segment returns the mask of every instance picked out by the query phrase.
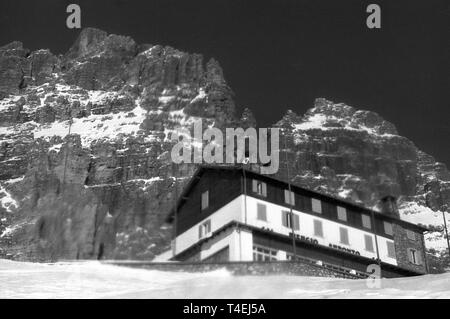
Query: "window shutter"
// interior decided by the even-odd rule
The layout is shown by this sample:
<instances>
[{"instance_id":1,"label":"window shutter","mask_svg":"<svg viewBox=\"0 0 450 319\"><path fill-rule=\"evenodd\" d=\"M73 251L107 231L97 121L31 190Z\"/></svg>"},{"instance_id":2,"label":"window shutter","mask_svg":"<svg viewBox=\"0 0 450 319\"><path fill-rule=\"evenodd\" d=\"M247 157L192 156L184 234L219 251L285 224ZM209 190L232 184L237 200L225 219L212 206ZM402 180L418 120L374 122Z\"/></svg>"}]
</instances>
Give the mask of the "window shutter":
<instances>
[{"instance_id":1,"label":"window shutter","mask_svg":"<svg viewBox=\"0 0 450 319\"><path fill-rule=\"evenodd\" d=\"M363 227L370 229L371 229L371 220L369 215L366 215L365 214L361 215L362 217L362 223Z\"/></svg>"},{"instance_id":2,"label":"window shutter","mask_svg":"<svg viewBox=\"0 0 450 319\"><path fill-rule=\"evenodd\" d=\"M393 242L386 241L388 242L386 242L387 244L387 253L388 257L393 258L397 257L396 256L395 251L395 247Z\"/></svg>"},{"instance_id":3,"label":"window shutter","mask_svg":"<svg viewBox=\"0 0 450 319\"><path fill-rule=\"evenodd\" d=\"M282 216L281 214L282 220L282 225L286 227L288 226L287 223L287 216L288 212L284 211L282 211Z\"/></svg>"},{"instance_id":4,"label":"window shutter","mask_svg":"<svg viewBox=\"0 0 450 319\"><path fill-rule=\"evenodd\" d=\"M257 218L258 220L267 221L266 205L259 203L257 203Z\"/></svg>"},{"instance_id":5,"label":"window shutter","mask_svg":"<svg viewBox=\"0 0 450 319\"><path fill-rule=\"evenodd\" d=\"M265 198L267 195L267 187L266 183L262 183L262 194Z\"/></svg>"},{"instance_id":6,"label":"window shutter","mask_svg":"<svg viewBox=\"0 0 450 319\"><path fill-rule=\"evenodd\" d=\"M409 248L407 249L408 261L412 263L414 262L413 259L412 254L412 250Z\"/></svg>"},{"instance_id":7,"label":"window shutter","mask_svg":"<svg viewBox=\"0 0 450 319\"><path fill-rule=\"evenodd\" d=\"M300 229L299 226L299 216L295 214L294 215L294 230L298 230Z\"/></svg>"},{"instance_id":8,"label":"window shutter","mask_svg":"<svg viewBox=\"0 0 450 319\"><path fill-rule=\"evenodd\" d=\"M252 182L252 191L255 193L257 193L257 180L253 179Z\"/></svg>"},{"instance_id":9,"label":"window shutter","mask_svg":"<svg viewBox=\"0 0 450 319\"><path fill-rule=\"evenodd\" d=\"M348 236L348 230L346 228L340 227L340 242L343 244L347 244L349 243Z\"/></svg>"},{"instance_id":10,"label":"window shutter","mask_svg":"<svg viewBox=\"0 0 450 319\"><path fill-rule=\"evenodd\" d=\"M372 236L368 235L364 235L365 241L365 246L366 250L372 252L374 251L373 244Z\"/></svg>"},{"instance_id":11,"label":"window shutter","mask_svg":"<svg viewBox=\"0 0 450 319\"><path fill-rule=\"evenodd\" d=\"M347 221L347 213L345 208L339 206L337 207L338 219L343 221Z\"/></svg>"},{"instance_id":12,"label":"window shutter","mask_svg":"<svg viewBox=\"0 0 450 319\"><path fill-rule=\"evenodd\" d=\"M198 227L199 233L199 239L203 238L202 237L202 225L199 225L199 229Z\"/></svg>"},{"instance_id":13,"label":"window shutter","mask_svg":"<svg viewBox=\"0 0 450 319\"><path fill-rule=\"evenodd\" d=\"M318 220L314 220L314 233L316 236L323 237L323 235L322 222Z\"/></svg>"},{"instance_id":14,"label":"window shutter","mask_svg":"<svg viewBox=\"0 0 450 319\"><path fill-rule=\"evenodd\" d=\"M420 265L422 264L422 260L420 251L416 251L416 264Z\"/></svg>"},{"instance_id":15,"label":"window shutter","mask_svg":"<svg viewBox=\"0 0 450 319\"><path fill-rule=\"evenodd\" d=\"M312 204L312 208L313 212L315 212L321 214L322 212L322 208L321 201L317 199L313 198L311 200Z\"/></svg>"},{"instance_id":16,"label":"window shutter","mask_svg":"<svg viewBox=\"0 0 450 319\"><path fill-rule=\"evenodd\" d=\"M201 209L203 210L209 207L209 191L206 191L202 193L201 202Z\"/></svg>"},{"instance_id":17,"label":"window shutter","mask_svg":"<svg viewBox=\"0 0 450 319\"><path fill-rule=\"evenodd\" d=\"M392 237L393 233L392 223L388 222L385 221L384 224L384 228L385 232L387 235L391 235Z\"/></svg>"},{"instance_id":18,"label":"window shutter","mask_svg":"<svg viewBox=\"0 0 450 319\"><path fill-rule=\"evenodd\" d=\"M291 192L287 189L286 188L284 192L285 202L286 204L290 204L294 206L295 204L295 197L294 192L291 191Z\"/></svg>"}]
</instances>

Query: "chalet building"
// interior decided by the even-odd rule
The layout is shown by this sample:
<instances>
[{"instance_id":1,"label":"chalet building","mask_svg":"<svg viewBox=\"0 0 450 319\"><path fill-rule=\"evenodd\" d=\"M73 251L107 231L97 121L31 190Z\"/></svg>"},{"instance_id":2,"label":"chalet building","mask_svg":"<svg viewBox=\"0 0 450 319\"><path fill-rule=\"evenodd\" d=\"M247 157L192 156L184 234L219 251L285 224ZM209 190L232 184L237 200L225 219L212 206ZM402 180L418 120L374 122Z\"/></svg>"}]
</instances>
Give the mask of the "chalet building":
<instances>
[{"instance_id":1,"label":"chalet building","mask_svg":"<svg viewBox=\"0 0 450 319\"><path fill-rule=\"evenodd\" d=\"M381 211L370 210L361 206L287 183L283 181L244 168L225 166L202 166L197 171L182 193L169 219L174 222L175 234L173 242L173 260L196 262L284 261L293 259L313 262L318 265L337 267L356 274L367 274L367 266L371 264L380 264L383 277L393 277L418 275L427 273L423 232L428 229L400 219L394 198L386 197L381 202Z\"/></svg>"}]
</instances>

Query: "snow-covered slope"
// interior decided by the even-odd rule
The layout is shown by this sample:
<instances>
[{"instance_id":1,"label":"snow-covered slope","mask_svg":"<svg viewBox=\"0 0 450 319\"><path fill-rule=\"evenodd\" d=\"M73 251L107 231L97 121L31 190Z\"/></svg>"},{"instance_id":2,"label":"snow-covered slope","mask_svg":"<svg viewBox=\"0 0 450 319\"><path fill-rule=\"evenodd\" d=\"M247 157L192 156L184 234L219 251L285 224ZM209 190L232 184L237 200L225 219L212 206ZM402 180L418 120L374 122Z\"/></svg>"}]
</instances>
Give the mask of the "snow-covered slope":
<instances>
[{"instance_id":1,"label":"snow-covered slope","mask_svg":"<svg viewBox=\"0 0 450 319\"><path fill-rule=\"evenodd\" d=\"M379 284L375 281L322 278L279 275L275 276L233 276L225 270L202 273L168 272L126 268L101 264L97 262L64 263L50 264L22 263L0 260L0 298L159 298L163 299L176 298L215 298L219 299L238 298L373 298L450 298L450 274L429 275L417 277L379 280Z\"/></svg>"}]
</instances>

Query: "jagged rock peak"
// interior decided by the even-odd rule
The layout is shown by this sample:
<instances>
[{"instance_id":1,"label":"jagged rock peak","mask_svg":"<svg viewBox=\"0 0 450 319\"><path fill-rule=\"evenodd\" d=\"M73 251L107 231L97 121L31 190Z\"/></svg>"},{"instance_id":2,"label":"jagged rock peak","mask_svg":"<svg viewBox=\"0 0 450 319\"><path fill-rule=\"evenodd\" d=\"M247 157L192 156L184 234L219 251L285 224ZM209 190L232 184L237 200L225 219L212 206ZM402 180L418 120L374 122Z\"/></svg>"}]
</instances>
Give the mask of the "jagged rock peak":
<instances>
[{"instance_id":1,"label":"jagged rock peak","mask_svg":"<svg viewBox=\"0 0 450 319\"><path fill-rule=\"evenodd\" d=\"M123 36L112 34L109 35L104 31L94 28L83 28L78 37L72 46L66 54L66 58L76 59L94 55L105 54L113 55L114 54L134 56L137 52L137 45L133 39L127 36Z\"/></svg>"},{"instance_id":2,"label":"jagged rock peak","mask_svg":"<svg viewBox=\"0 0 450 319\"><path fill-rule=\"evenodd\" d=\"M321 114L338 116L341 117L346 116L350 116L355 113L356 109L343 103L336 103L330 100L323 98L316 98L314 102L314 107L308 110L307 114L321 113Z\"/></svg>"},{"instance_id":3,"label":"jagged rock peak","mask_svg":"<svg viewBox=\"0 0 450 319\"><path fill-rule=\"evenodd\" d=\"M14 41L0 47L0 51L4 51L16 49L23 49L23 43L19 41Z\"/></svg>"},{"instance_id":4,"label":"jagged rock peak","mask_svg":"<svg viewBox=\"0 0 450 319\"><path fill-rule=\"evenodd\" d=\"M240 125L244 128L252 127L256 127L256 120L253 113L249 108L245 108L242 113L240 119Z\"/></svg>"},{"instance_id":5,"label":"jagged rock peak","mask_svg":"<svg viewBox=\"0 0 450 319\"><path fill-rule=\"evenodd\" d=\"M385 120L375 112L364 110L359 110L344 103L335 103L324 98L317 98L314 103L314 107L308 110L303 117L300 123L296 127L297 129L304 130L319 129L323 130L342 129L361 131L364 131L373 135L398 135L397 130L393 124Z\"/></svg>"},{"instance_id":6,"label":"jagged rock peak","mask_svg":"<svg viewBox=\"0 0 450 319\"><path fill-rule=\"evenodd\" d=\"M221 86L226 84L223 73L223 71L218 61L213 58L211 58L207 63L206 67L207 77L208 82L214 84L221 85Z\"/></svg>"},{"instance_id":7,"label":"jagged rock peak","mask_svg":"<svg viewBox=\"0 0 450 319\"><path fill-rule=\"evenodd\" d=\"M0 47L0 56L11 56L24 57L28 56L28 55L30 51L27 49L23 47L23 43L19 41L14 41L12 42Z\"/></svg>"},{"instance_id":8,"label":"jagged rock peak","mask_svg":"<svg viewBox=\"0 0 450 319\"><path fill-rule=\"evenodd\" d=\"M107 32L94 28L85 28L81 30L81 31L78 37L73 44L69 50L66 54L69 57L74 58L83 56L95 51L104 40L107 36Z\"/></svg>"},{"instance_id":9,"label":"jagged rock peak","mask_svg":"<svg viewBox=\"0 0 450 319\"><path fill-rule=\"evenodd\" d=\"M57 68L58 60L49 50L39 50L35 51L30 54L30 50L24 48L22 42L15 41L0 47L0 99L5 97L11 94L15 94L29 85L39 85L46 81L51 79L53 71Z\"/></svg>"},{"instance_id":10,"label":"jagged rock peak","mask_svg":"<svg viewBox=\"0 0 450 319\"><path fill-rule=\"evenodd\" d=\"M301 119L301 117L293 111L290 109L287 110L287 111L280 121L277 122L274 126L276 127L293 129L296 124L300 123Z\"/></svg>"},{"instance_id":11,"label":"jagged rock peak","mask_svg":"<svg viewBox=\"0 0 450 319\"><path fill-rule=\"evenodd\" d=\"M141 85L141 87L150 87L152 92L170 87L187 85L199 87L205 86L208 91L232 94L224 78L222 69L217 61L212 59L205 65L201 54L184 52L168 46L145 44L137 44L131 37L105 33L107 32L94 28L85 28L80 33L73 45L64 56L63 62L64 78L68 84L73 84L89 90L118 90L125 85Z\"/></svg>"}]
</instances>

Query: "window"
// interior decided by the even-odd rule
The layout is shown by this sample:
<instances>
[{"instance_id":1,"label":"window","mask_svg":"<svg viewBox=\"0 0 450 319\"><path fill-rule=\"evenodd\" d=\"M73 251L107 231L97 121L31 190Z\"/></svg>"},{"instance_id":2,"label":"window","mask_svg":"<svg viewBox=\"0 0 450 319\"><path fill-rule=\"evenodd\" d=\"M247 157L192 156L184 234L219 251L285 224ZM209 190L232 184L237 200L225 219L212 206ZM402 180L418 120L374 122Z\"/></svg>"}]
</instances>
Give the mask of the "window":
<instances>
[{"instance_id":1,"label":"window","mask_svg":"<svg viewBox=\"0 0 450 319\"><path fill-rule=\"evenodd\" d=\"M373 240L371 235L364 235L365 243L365 250L370 252L374 252Z\"/></svg>"},{"instance_id":2,"label":"window","mask_svg":"<svg viewBox=\"0 0 450 319\"><path fill-rule=\"evenodd\" d=\"M341 227L340 228L340 243L342 244L349 245L348 230L347 228Z\"/></svg>"},{"instance_id":3,"label":"window","mask_svg":"<svg viewBox=\"0 0 450 319\"><path fill-rule=\"evenodd\" d=\"M259 181L254 179L252 182L252 191L258 195L266 197L267 195L267 187L266 183Z\"/></svg>"},{"instance_id":4,"label":"window","mask_svg":"<svg viewBox=\"0 0 450 319\"><path fill-rule=\"evenodd\" d=\"M293 214L293 220L294 224L293 226L294 230L299 230L299 216L295 214Z\"/></svg>"},{"instance_id":5,"label":"window","mask_svg":"<svg viewBox=\"0 0 450 319\"><path fill-rule=\"evenodd\" d=\"M253 260L256 261L273 261L277 260L277 255L278 251L273 249L261 246L254 245L253 248Z\"/></svg>"},{"instance_id":6,"label":"window","mask_svg":"<svg viewBox=\"0 0 450 319\"><path fill-rule=\"evenodd\" d=\"M208 220L200 225L199 226L199 237L200 239L206 237L211 231L211 222L212 221Z\"/></svg>"},{"instance_id":7,"label":"window","mask_svg":"<svg viewBox=\"0 0 450 319\"><path fill-rule=\"evenodd\" d=\"M347 212L345 208L338 206L337 209L337 216L339 220L343 221L347 221Z\"/></svg>"},{"instance_id":8,"label":"window","mask_svg":"<svg viewBox=\"0 0 450 319\"><path fill-rule=\"evenodd\" d=\"M385 221L384 224L384 232L388 235L392 236L393 234L393 230L392 223L388 222Z\"/></svg>"},{"instance_id":9,"label":"window","mask_svg":"<svg viewBox=\"0 0 450 319\"><path fill-rule=\"evenodd\" d=\"M316 236L323 237L323 229L322 222L319 220L314 220L314 235Z\"/></svg>"},{"instance_id":10,"label":"window","mask_svg":"<svg viewBox=\"0 0 450 319\"><path fill-rule=\"evenodd\" d=\"M294 192L291 191L291 192L288 190L286 188L284 193L285 199L285 203L294 206L295 204L295 196ZM290 193L290 197L289 195Z\"/></svg>"},{"instance_id":11,"label":"window","mask_svg":"<svg viewBox=\"0 0 450 319\"><path fill-rule=\"evenodd\" d=\"M322 208L321 201L317 199L313 198L311 199L312 205L312 211L320 214L322 213Z\"/></svg>"},{"instance_id":12,"label":"window","mask_svg":"<svg viewBox=\"0 0 450 319\"><path fill-rule=\"evenodd\" d=\"M267 221L266 205L259 203L257 203L257 218L258 220Z\"/></svg>"},{"instance_id":13,"label":"window","mask_svg":"<svg viewBox=\"0 0 450 319\"><path fill-rule=\"evenodd\" d=\"M371 219L369 215L366 215L365 214L361 215L362 217L362 224L364 228L372 229L371 228Z\"/></svg>"},{"instance_id":14,"label":"window","mask_svg":"<svg viewBox=\"0 0 450 319\"><path fill-rule=\"evenodd\" d=\"M282 225L286 227L289 227L290 229L291 225L290 214L288 211L282 211Z\"/></svg>"},{"instance_id":15,"label":"window","mask_svg":"<svg viewBox=\"0 0 450 319\"><path fill-rule=\"evenodd\" d=\"M394 242L388 241L386 242L387 246L387 256L391 258L396 258Z\"/></svg>"},{"instance_id":16,"label":"window","mask_svg":"<svg viewBox=\"0 0 450 319\"><path fill-rule=\"evenodd\" d=\"M291 213L288 211L282 211L282 225L289 228L293 228L295 230L299 230L299 216L293 213L293 218L291 218ZM291 222L291 221L293 221L293 226Z\"/></svg>"},{"instance_id":17,"label":"window","mask_svg":"<svg viewBox=\"0 0 450 319\"><path fill-rule=\"evenodd\" d=\"M414 232L410 230L406 230L406 234L408 239L412 240L416 240L416 237Z\"/></svg>"},{"instance_id":18,"label":"window","mask_svg":"<svg viewBox=\"0 0 450 319\"><path fill-rule=\"evenodd\" d=\"M410 262L414 264L419 265L421 264L421 257L418 251L414 249L408 248L408 258Z\"/></svg>"},{"instance_id":19,"label":"window","mask_svg":"<svg viewBox=\"0 0 450 319\"><path fill-rule=\"evenodd\" d=\"M204 210L209 207L209 191L206 191L202 193L201 200L201 209Z\"/></svg>"}]
</instances>

